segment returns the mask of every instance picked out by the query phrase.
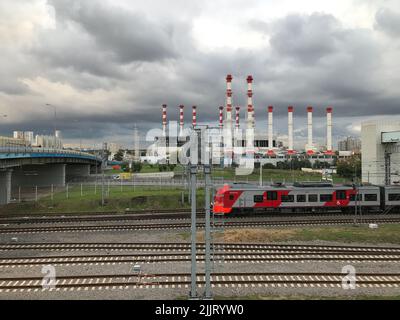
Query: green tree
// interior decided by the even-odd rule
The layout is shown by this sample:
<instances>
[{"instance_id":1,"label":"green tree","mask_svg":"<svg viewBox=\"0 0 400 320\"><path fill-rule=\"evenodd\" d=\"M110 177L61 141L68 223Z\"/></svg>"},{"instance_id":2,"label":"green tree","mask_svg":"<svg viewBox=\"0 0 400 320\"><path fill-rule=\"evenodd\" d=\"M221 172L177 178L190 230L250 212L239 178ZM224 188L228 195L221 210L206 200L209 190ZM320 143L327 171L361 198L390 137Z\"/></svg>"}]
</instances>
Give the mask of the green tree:
<instances>
[{"instance_id":1,"label":"green tree","mask_svg":"<svg viewBox=\"0 0 400 320\"><path fill-rule=\"evenodd\" d=\"M360 178L361 176L361 160L359 156L353 156L349 158L337 161L337 174L341 176L349 179L353 179L355 177Z\"/></svg>"},{"instance_id":2,"label":"green tree","mask_svg":"<svg viewBox=\"0 0 400 320\"><path fill-rule=\"evenodd\" d=\"M134 172L140 172L142 168L142 163L140 162L132 162L132 164L131 171Z\"/></svg>"},{"instance_id":3,"label":"green tree","mask_svg":"<svg viewBox=\"0 0 400 320\"><path fill-rule=\"evenodd\" d=\"M115 154L113 159L117 161L122 161L123 159L124 152L121 148L120 150L117 150L119 151Z\"/></svg>"},{"instance_id":4,"label":"green tree","mask_svg":"<svg viewBox=\"0 0 400 320\"><path fill-rule=\"evenodd\" d=\"M121 168L123 172L129 172L130 171L129 166L127 163L125 163L121 165Z\"/></svg>"},{"instance_id":5,"label":"green tree","mask_svg":"<svg viewBox=\"0 0 400 320\"><path fill-rule=\"evenodd\" d=\"M265 163L263 166L264 169L276 169L276 167L271 163Z\"/></svg>"}]
</instances>

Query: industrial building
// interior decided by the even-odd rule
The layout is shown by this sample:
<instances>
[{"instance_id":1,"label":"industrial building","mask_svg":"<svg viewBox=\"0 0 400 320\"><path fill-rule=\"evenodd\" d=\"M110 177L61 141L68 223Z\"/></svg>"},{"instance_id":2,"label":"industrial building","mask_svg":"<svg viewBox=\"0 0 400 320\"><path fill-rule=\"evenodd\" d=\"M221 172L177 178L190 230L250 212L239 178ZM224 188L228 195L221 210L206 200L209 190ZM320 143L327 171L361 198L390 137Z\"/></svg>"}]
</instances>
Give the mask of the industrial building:
<instances>
[{"instance_id":1,"label":"industrial building","mask_svg":"<svg viewBox=\"0 0 400 320\"><path fill-rule=\"evenodd\" d=\"M246 79L247 83L247 109L245 125L240 125L240 106L233 107L232 100L233 95L232 88L233 75L227 75L226 82L225 106L219 106L219 124L214 128L219 128L222 139L223 154L221 154L226 165L231 165L234 157L232 152L238 151L238 147L242 147L242 154L256 154L258 158L265 158L273 160L292 157L297 155L304 154L309 157L311 161L315 160L332 162L334 153L332 146L332 107L326 107L326 146L318 148L313 139L313 125L312 121L313 113L313 106L308 106L304 108L307 113L307 142L303 150L294 150L294 143L293 130L294 122L293 118L294 110L294 106L288 106L288 143L285 147L282 142L278 141L273 129L273 106L266 106L266 112L268 123L266 130L255 130L255 109L253 103L253 78L250 74ZM171 137L167 135L167 104L162 104L162 136L155 138L155 143L148 148L148 156L168 159L170 154L181 152L181 146L187 141L184 137L184 105L179 105L179 132L175 138ZM191 128L197 127L197 111L196 106L192 106L192 123ZM171 139L178 140L171 143ZM243 135L237 135L241 131Z\"/></svg>"},{"instance_id":2,"label":"industrial building","mask_svg":"<svg viewBox=\"0 0 400 320\"><path fill-rule=\"evenodd\" d=\"M399 142L394 140L388 142L383 140L382 138L385 133L393 133L400 137L400 120L376 120L374 121L370 121L362 122L361 127L362 170L362 181L380 185L399 183L400 179L400 153Z\"/></svg>"}]
</instances>

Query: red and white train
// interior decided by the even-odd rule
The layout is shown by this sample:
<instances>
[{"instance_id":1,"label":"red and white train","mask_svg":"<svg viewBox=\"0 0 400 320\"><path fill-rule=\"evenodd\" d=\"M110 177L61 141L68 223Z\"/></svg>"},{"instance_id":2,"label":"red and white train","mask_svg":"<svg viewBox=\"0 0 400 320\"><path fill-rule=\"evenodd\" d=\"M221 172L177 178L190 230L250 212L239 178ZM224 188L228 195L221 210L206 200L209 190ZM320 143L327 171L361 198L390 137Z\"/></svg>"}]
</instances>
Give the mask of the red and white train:
<instances>
[{"instance_id":1,"label":"red and white train","mask_svg":"<svg viewBox=\"0 0 400 320\"><path fill-rule=\"evenodd\" d=\"M354 187L350 185L334 185L330 183L320 182L302 182L287 186L282 184L278 184L267 186L257 186L249 184L227 184L217 190L214 198L213 211L216 214L231 214L239 212L261 212L265 211L282 212L319 212L332 210L353 211L356 204L362 207L364 212L367 211L384 212L389 208L400 207L400 186L377 186L371 185Z\"/></svg>"}]
</instances>

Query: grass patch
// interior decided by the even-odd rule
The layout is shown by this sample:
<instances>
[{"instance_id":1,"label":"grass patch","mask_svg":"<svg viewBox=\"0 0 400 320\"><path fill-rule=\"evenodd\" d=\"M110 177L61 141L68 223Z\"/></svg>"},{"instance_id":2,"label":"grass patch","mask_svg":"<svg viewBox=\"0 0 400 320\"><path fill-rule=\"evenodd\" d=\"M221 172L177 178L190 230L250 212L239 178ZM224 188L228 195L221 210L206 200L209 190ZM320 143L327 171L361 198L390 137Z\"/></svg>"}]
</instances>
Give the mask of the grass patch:
<instances>
[{"instance_id":1,"label":"grass patch","mask_svg":"<svg viewBox=\"0 0 400 320\"><path fill-rule=\"evenodd\" d=\"M228 229L222 232L217 232L215 235L217 241L229 243L264 242L268 242L285 241L290 239L294 236L296 232L290 229ZM197 233L197 238L199 242L204 242L204 231Z\"/></svg>"},{"instance_id":2,"label":"grass patch","mask_svg":"<svg viewBox=\"0 0 400 320\"><path fill-rule=\"evenodd\" d=\"M300 170L270 169L263 169L262 171L264 183L279 181L293 182L294 181L320 181L322 177L322 174L316 173L304 172ZM235 168L227 168L213 167L212 172L212 177L218 180L233 180L242 182L259 180L259 169L254 169L251 175L241 176L235 174ZM151 165L153 164L144 163L141 169L140 173L156 173L160 172L157 164ZM348 180L334 173L332 176L334 183L343 183L348 182ZM185 171L183 167L178 165L173 169L175 176L181 176ZM109 175L122 173L122 170L111 169L104 172ZM198 173L198 179L203 179L203 174L200 170Z\"/></svg>"},{"instance_id":3,"label":"grass patch","mask_svg":"<svg viewBox=\"0 0 400 320\"><path fill-rule=\"evenodd\" d=\"M263 169L262 173L264 182L268 183L271 181L275 182L280 181L284 181L289 183L295 181L321 181L322 175L318 173L313 173L305 172L298 170L269 169ZM259 180L259 169L254 169L253 173L249 175L243 176L239 176L235 175L235 170L231 168L226 168L223 170L219 169L215 169L211 172L213 177L219 179L226 179L239 181L244 182L248 180L250 181ZM346 182L346 179L341 177L334 173L332 176L334 183L342 183Z\"/></svg>"},{"instance_id":4,"label":"grass patch","mask_svg":"<svg viewBox=\"0 0 400 320\"><path fill-rule=\"evenodd\" d=\"M354 242L377 244L382 243L400 244L400 224L387 224L385 225L379 225L379 229L369 229L367 225L355 226L328 226L318 227L296 228L259 228L253 229L249 228L243 229L229 229L215 234L215 240L220 242L233 243L260 242L258 243L269 242L296 241L302 241L304 242L317 240L349 243ZM197 236L199 241L204 241L204 232L199 232Z\"/></svg>"},{"instance_id":5,"label":"grass patch","mask_svg":"<svg viewBox=\"0 0 400 320\"><path fill-rule=\"evenodd\" d=\"M74 213L95 211L104 212L124 212L128 209L133 211L148 210L175 209L180 208L189 209L190 207L187 201L188 194L185 190L185 203L182 205L182 189L151 187L136 187L134 191L133 186L124 186L122 189L118 186L110 186L109 195L105 197L105 205L101 207L101 186L97 186L96 193L94 186L84 186L82 189L82 195L80 186L70 186L68 190L68 196L65 188L55 193L52 201L51 196L47 195L39 199L37 202L33 201L18 203L13 203L0 207L0 214L18 214L53 213ZM200 188L197 193L197 205L199 208L204 207L204 192Z\"/></svg>"}]
</instances>

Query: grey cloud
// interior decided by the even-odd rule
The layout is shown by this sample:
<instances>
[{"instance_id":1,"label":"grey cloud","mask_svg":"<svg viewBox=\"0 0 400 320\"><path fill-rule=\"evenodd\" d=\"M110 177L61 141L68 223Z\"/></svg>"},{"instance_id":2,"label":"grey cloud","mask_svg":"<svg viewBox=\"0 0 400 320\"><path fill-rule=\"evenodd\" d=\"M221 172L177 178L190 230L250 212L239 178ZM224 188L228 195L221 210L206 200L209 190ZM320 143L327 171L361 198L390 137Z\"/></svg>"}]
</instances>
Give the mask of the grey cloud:
<instances>
[{"instance_id":1,"label":"grey cloud","mask_svg":"<svg viewBox=\"0 0 400 320\"><path fill-rule=\"evenodd\" d=\"M339 25L337 21L333 16L319 13L314 13L308 16L294 15L290 15L274 24L272 30L270 41L271 46L279 54L297 59L301 62L310 64L316 62L320 59L332 53L336 50L337 32Z\"/></svg>"},{"instance_id":2,"label":"grey cloud","mask_svg":"<svg viewBox=\"0 0 400 320\"><path fill-rule=\"evenodd\" d=\"M15 95L21 95L29 92L29 88L24 84L16 79L8 78L4 77L0 77L0 93L2 92L6 94Z\"/></svg>"},{"instance_id":3,"label":"grey cloud","mask_svg":"<svg viewBox=\"0 0 400 320\"><path fill-rule=\"evenodd\" d=\"M110 54L99 52L91 38L75 30L63 29L59 26L55 30L45 31L40 33L38 42L34 47L30 49L30 53L36 57L36 59L41 60L49 66L49 70L54 70L54 68L66 68L72 71L89 73L100 77L123 78L123 74L117 64L113 63Z\"/></svg>"},{"instance_id":4,"label":"grey cloud","mask_svg":"<svg viewBox=\"0 0 400 320\"><path fill-rule=\"evenodd\" d=\"M122 63L129 63L135 61L155 61L169 58L173 58L177 56L177 52L176 48L171 47L171 41L173 37L174 29L172 25L164 25L149 21L146 16L110 5L106 5L101 1L74 1L66 0L64 1L50 1L50 3L55 9L57 18L72 21L82 27L86 32L92 36L101 49L114 55L116 60Z\"/></svg>"},{"instance_id":5,"label":"grey cloud","mask_svg":"<svg viewBox=\"0 0 400 320\"><path fill-rule=\"evenodd\" d=\"M391 36L396 37L400 37L400 13L392 11L391 10L386 8L381 8L383 9L378 10L375 16L375 28L384 32Z\"/></svg>"}]
</instances>

